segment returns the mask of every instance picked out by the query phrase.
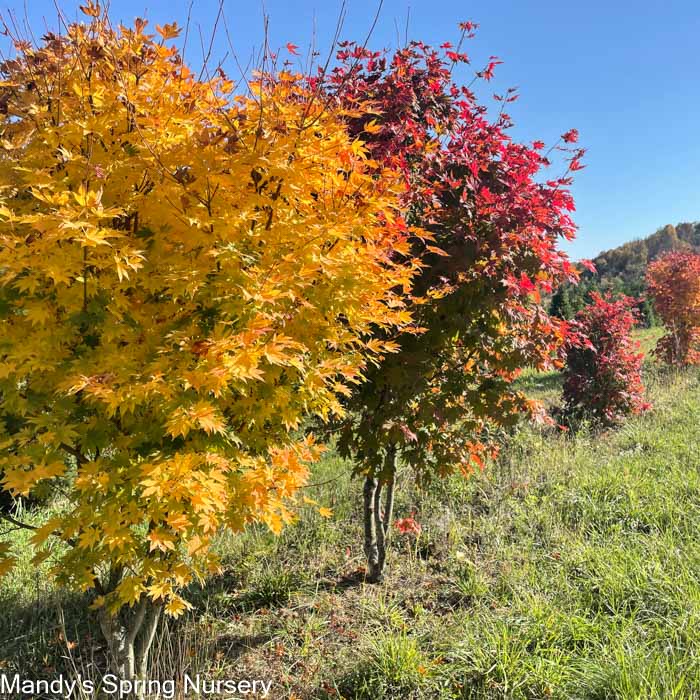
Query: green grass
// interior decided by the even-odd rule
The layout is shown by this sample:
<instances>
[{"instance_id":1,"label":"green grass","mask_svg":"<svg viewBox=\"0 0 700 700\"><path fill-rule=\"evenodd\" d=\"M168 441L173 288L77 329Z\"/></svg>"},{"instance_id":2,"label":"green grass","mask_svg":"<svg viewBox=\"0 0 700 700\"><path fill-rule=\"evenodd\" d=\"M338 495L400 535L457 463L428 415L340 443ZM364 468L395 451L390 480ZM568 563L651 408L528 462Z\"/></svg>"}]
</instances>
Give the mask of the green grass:
<instances>
[{"instance_id":1,"label":"green grass","mask_svg":"<svg viewBox=\"0 0 700 700\"><path fill-rule=\"evenodd\" d=\"M188 632L180 659L198 653L198 667L216 677L272 679L274 698L403 700L432 699L560 698L564 700L700 698L700 377L698 372L665 372L649 361L644 372L654 410L607 434L563 434L523 427L495 463L469 480L455 477L427 492L417 490L409 472L400 473L395 517L414 511L423 528L420 537L394 536L387 578L380 586L362 582L361 485L349 477L350 466L331 451L316 468L308 494L334 510L334 518L325 520L308 507L297 524L276 538L260 527L219 543L227 571L204 591L191 590L196 612L168 633ZM79 616L78 600L58 596L25 565L0 590L4 624L0 630L0 669L34 669L61 665L53 627L57 602L67 606L66 617L80 628L79 652L95 653L86 635L93 624ZM526 373L520 381L525 390L555 403L559 377ZM648 346L654 343L653 332L641 335Z\"/></svg>"},{"instance_id":2,"label":"green grass","mask_svg":"<svg viewBox=\"0 0 700 700\"><path fill-rule=\"evenodd\" d=\"M664 329L659 326L651 328L633 330L633 336L640 344L640 351L647 356L651 354L657 343L664 333Z\"/></svg>"}]
</instances>

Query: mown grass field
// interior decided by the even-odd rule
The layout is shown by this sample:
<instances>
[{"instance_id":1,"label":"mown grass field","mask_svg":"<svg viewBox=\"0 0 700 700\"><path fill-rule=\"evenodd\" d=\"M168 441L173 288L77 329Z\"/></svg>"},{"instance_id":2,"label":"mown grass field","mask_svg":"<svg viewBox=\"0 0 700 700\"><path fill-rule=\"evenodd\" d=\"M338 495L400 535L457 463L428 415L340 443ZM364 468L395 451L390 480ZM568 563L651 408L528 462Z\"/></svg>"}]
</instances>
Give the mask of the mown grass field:
<instances>
[{"instance_id":1,"label":"mown grass field","mask_svg":"<svg viewBox=\"0 0 700 700\"><path fill-rule=\"evenodd\" d=\"M607 434L562 434L550 429L522 428L496 463L469 479L455 478L424 493L415 488L409 472L400 474L396 518L414 514L423 527L420 536L394 535L388 575L380 586L363 583L360 482L349 477L351 467L330 450L316 469L308 495L333 508L334 517L324 520L311 508L278 539L261 529L220 542L227 570L204 591L191 590L195 610L186 620L169 624L155 653L155 672L167 677L200 672L212 678L262 678L274 681L270 697L307 699L518 698L624 699L700 697L700 372L669 372L648 361L644 373L654 410ZM81 615L83 600L54 592L44 575L25 562L0 588L0 671L49 675L63 669L97 675L103 657L93 623ZM559 376L528 373L520 380L524 389L552 405L559 399ZM654 330L641 335L647 350L654 343Z\"/></svg>"}]
</instances>

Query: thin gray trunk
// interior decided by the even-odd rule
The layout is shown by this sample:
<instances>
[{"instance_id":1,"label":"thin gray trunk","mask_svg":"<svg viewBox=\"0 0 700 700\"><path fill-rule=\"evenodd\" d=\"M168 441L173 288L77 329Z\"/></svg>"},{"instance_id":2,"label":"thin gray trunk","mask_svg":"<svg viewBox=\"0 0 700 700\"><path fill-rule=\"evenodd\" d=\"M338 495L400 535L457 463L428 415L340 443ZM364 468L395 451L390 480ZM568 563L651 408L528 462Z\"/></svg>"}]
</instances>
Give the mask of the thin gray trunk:
<instances>
[{"instance_id":1,"label":"thin gray trunk","mask_svg":"<svg viewBox=\"0 0 700 700\"><path fill-rule=\"evenodd\" d=\"M148 678L148 666L150 653L155 637L161 617L162 606L151 604L149 607L149 612L146 620L137 646L136 661L136 669L139 678L144 680Z\"/></svg>"},{"instance_id":2,"label":"thin gray trunk","mask_svg":"<svg viewBox=\"0 0 700 700\"><path fill-rule=\"evenodd\" d=\"M367 577L369 581L374 582L378 581L381 575L381 571L379 568L379 555L376 524L375 517L375 508L376 494L378 487L378 480L373 478L366 477L363 491L364 501L364 524L365 552L367 560Z\"/></svg>"},{"instance_id":3,"label":"thin gray trunk","mask_svg":"<svg viewBox=\"0 0 700 700\"><path fill-rule=\"evenodd\" d=\"M396 462L396 447L390 446L387 451L384 474L389 474L388 478L382 480L366 477L363 491L364 503L364 520L365 552L367 559L367 579L371 582L378 582L382 580L386 559L393 510ZM382 509L382 490L386 485L384 504Z\"/></svg>"},{"instance_id":4,"label":"thin gray trunk","mask_svg":"<svg viewBox=\"0 0 700 700\"><path fill-rule=\"evenodd\" d=\"M161 615L162 606L152 603L144 595L135 610L129 610L113 616L104 608L99 611L98 616L100 627L108 646L110 661L110 670L121 679L131 681L148 679L148 670L149 657Z\"/></svg>"},{"instance_id":5,"label":"thin gray trunk","mask_svg":"<svg viewBox=\"0 0 700 700\"><path fill-rule=\"evenodd\" d=\"M386 485L386 490L384 511L381 530L382 532L380 554L380 565L382 569L384 568L386 553L389 542L391 531L391 525L393 513L395 480L394 474Z\"/></svg>"}]
</instances>

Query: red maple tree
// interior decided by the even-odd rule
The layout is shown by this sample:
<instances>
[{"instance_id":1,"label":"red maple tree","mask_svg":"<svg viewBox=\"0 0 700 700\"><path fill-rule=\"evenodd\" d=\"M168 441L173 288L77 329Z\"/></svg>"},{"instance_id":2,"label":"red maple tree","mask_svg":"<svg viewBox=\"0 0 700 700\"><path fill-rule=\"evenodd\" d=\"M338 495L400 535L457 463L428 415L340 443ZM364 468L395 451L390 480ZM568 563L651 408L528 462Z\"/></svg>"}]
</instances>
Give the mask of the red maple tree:
<instances>
[{"instance_id":1,"label":"red maple tree","mask_svg":"<svg viewBox=\"0 0 700 700\"><path fill-rule=\"evenodd\" d=\"M593 292L592 302L578 313L573 324L574 330L567 354L567 362L564 372L564 412L569 420L587 419L600 426L609 427L619 423L626 417L646 410L651 406L644 398L644 389L641 376L643 354L638 352L640 344L632 339L631 332L639 319L639 313L635 305L638 300L625 296L615 297L609 293L604 296Z\"/></svg>"},{"instance_id":2,"label":"red maple tree","mask_svg":"<svg viewBox=\"0 0 700 700\"><path fill-rule=\"evenodd\" d=\"M671 252L651 263L647 271L647 281L649 294L652 298L655 310L665 325L667 332L658 342L655 353L669 364L677 366L700 365L700 255L689 252Z\"/></svg>"},{"instance_id":3,"label":"red maple tree","mask_svg":"<svg viewBox=\"0 0 700 700\"><path fill-rule=\"evenodd\" d=\"M543 295L564 281L576 281L578 273L558 244L574 237L575 227L570 217L575 205L569 190L571 170L580 169L584 150L574 146L578 134L571 129L545 155L542 142L518 143L510 136L511 119L504 109L518 97L513 89L498 97L495 114L478 101L470 86L454 81L455 66L470 62L462 48L463 40L473 33L474 25L464 23L462 39L454 48L448 41L438 50L417 40L391 54L372 51L352 43L342 45L337 68L314 79L314 86L344 109L349 131L364 142L368 158L402 173L406 182L400 208L408 224L413 227L409 253L421 259L423 267L413 286L415 331L393 338L398 350L367 372L367 381L353 393L339 444L342 451L353 456L359 472L364 478L366 548L371 579L380 578L389 531L397 456L414 470L417 479L425 481L460 469L467 474L496 451L499 437L525 413L537 413L539 406L514 388L513 382L523 366L551 367L561 361L569 324L549 316L542 303ZM551 150L558 149L569 163L561 177L549 179L544 174ZM477 71L473 80L489 80L499 60L491 56L483 69Z\"/></svg>"}]
</instances>

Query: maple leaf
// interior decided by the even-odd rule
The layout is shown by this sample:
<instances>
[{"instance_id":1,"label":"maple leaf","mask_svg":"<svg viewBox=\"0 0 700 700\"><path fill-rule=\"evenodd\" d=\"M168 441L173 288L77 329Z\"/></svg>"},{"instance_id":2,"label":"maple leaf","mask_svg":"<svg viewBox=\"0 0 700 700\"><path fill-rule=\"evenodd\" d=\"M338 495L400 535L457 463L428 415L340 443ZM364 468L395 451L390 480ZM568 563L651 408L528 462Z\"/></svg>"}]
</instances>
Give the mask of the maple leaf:
<instances>
[{"instance_id":1,"label":"maple leaf","mask_svg":"<svg viewBox=\"0 0 700 700\"><path fill-rule=\"evenodd\" d=\"M183 614L186 611L192 609L192 605L179 596L172 596L165 605L166 612L171 616L176 618Z\"/></svg>"},{"instance_id":2,"label":"maple leaf","mask_svg":"<svg viewBox=\"0 0 700 700\"><path fill-rule=\"evenodd\" d=\"M86 5L80 5L79 8L82 13L90 17L96 18L100 16L101 12L99 4L91 1Z\"/></svg>"},{"instance_id":3,"label":"maple leaf","mask_svg":"<svg viewBox=\"0 0 700 700\"><path fill-rule=\"evenodd\" d=\"M17 560L16 556L8 555L0 555L0 578L8 574L13 568Z\"/></svg>"},{"instance_id":4,"label":"maple leaf","mask_svg":"<svg viewBox=\"0 0 700 700\"><path fill-rule=\"evenodd\" d=\"M193 420L200 428L208 433L222 433L225 429L225 424L215 407L205 401L200 401L188 411Z\"/></svg>"},{"instance_id":5,"label":"maple leaf","mask_svg":"<svg viewBox=\"0 0 700 700\"><path fill-rule=\"evenodd\" d=\"M177 26L177 23L173 22L175 23L166 24L162 26L158 25L157 24L155 28L159 35L165 40L173 39L179 36L182 30Z\"/></svg>"},{"instance_id":6,"label":"maple leaf","mask_svg":"<svg viewBox=\"0 0 700 700\"><path fill-rule=\"evenodd\" d=\"M418 436L414 432L410 430L408 426L402 423L399 426L399 427L404 436L407 442L415 442L418 440Z\"/></svg>"},{"instance_id":7,"label":"maple leaf","mask_svg":"<svg viewBox=\"0 0 700 700\"><path fill-rule=\"evenodd\" d=\"M146 590L140 578L136 576L128 576L123 578L117 587L116 592L120 600L129 605L132 606L139 601L142 595Z\"/></svg>"},{"instance_id":8,"label":"maple leaf","mask_svg":"<svg viewBox=\"0 0 700 700\"><path fill-rule=\"evenodd\" d=\"M408 517L396 520L394 523L394 527L402 534L411 534L417 536L421 534L422 530L420 523L415 520L414 514Z\"/></svg>"},{"instance_id":9,"label":"maple leaf","mask_svg":"<svg viewBox=\"0 0 700 700\"><path fill-rule=\"evenodd\" d=\"M95 527L91 527L82 532L78 540L78 546L82 548L91 548L95 544L99 542L101 538L99 531Z\"/></svg>"},{"instance_id":10,"label":"maple leaf","mask_svg":"<svg viewBox=\"0 0 700 700\"><path fill-rule=\"evenodd\" d=\"M158 600L169 599L172 594L172 584L167 580L162 579L156 581L147 587L147 595L153 600Z\"/></svg>"},{"instance_id":11,"label":"maple leaf","mask_svg":"<svg viewBox=\"0 0 700 700\"><path fill-rule=\"evenodd\" d=\"M381 124L378 124L377 119L373 119L366 123L363 130L367 133L372 134L376 134L381 132L382 128Z\"/></svg>"}]
</instances>

